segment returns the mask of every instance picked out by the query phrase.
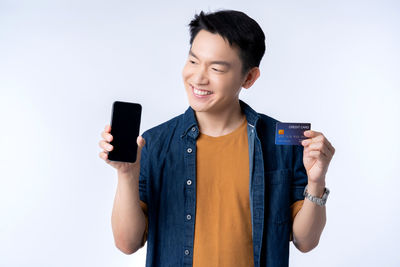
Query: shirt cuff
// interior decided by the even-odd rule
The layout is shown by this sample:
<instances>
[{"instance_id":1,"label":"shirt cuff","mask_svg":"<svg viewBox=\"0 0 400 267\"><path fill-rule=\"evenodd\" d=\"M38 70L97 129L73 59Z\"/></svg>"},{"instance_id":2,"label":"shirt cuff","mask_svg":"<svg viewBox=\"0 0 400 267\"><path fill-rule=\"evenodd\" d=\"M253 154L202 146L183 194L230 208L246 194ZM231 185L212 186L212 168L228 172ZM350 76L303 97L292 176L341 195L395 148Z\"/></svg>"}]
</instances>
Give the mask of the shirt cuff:
<instances>
[{"instance_id":1,"label":"shirt cuff","mask_svg":"<svg viewBox=\"0 0 400 267\"><path fill-rule=\"evenodd\" d=\"M143 247L146 241L147 241L148 231L148 215L147 204L144 202L140 200L140 205L145 215L146 225L145 231L142 239L141 247Z\"/></svg>"}]
</instances>

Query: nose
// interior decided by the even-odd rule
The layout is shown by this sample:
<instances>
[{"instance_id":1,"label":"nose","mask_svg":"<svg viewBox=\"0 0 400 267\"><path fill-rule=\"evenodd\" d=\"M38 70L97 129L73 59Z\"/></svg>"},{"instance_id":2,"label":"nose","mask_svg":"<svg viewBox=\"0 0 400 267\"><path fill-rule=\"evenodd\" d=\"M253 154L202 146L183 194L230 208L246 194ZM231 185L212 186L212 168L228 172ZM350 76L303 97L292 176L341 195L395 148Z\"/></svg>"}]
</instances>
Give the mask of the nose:
<instances>
[{"instance_id":1,"label":"nose","mask_svg":"<svg viewBox=\"0 0 400 267\"><path fill-rule=\"evenodd\" d=\"M205 66L199 66L195 71L193 77L193 82L198 85L203 85L208 83L208 77L207 73L206 68Z\"/></svg>"}]
</instances>

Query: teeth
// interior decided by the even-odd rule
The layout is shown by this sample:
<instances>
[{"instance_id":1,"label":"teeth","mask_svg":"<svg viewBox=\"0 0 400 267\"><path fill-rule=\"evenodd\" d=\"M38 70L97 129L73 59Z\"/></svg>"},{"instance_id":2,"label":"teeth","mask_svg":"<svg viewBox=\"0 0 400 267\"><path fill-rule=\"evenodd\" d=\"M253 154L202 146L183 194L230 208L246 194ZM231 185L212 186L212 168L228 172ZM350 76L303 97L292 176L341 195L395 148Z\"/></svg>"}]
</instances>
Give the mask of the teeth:
<instances>
[{"instance_id":1,"label":"teeth","mask_svg":"<svg viewBox=\"0 0 400 267\"><path fill-rule=\"evenodd\" d=\"M193 87L195 94L200 95L208 95L213 94L209 91L203 91L197 90L197 89Z\"/></svg>"}]
</instances>

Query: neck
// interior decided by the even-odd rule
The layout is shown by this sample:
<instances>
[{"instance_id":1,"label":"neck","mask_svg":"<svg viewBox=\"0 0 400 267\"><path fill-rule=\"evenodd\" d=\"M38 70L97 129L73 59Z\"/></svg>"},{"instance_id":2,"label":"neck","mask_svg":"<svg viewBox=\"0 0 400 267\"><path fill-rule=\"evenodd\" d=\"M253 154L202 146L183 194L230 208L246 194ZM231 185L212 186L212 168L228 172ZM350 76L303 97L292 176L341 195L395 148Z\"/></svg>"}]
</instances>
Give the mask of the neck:
<instances>
[{"instance_id":1,"label":"neck","mask_svg":"<svg viewBox=\"0 0 400 267\"><path fill-rule=\"evenodd\" d=\"M245 120L245 114L242 112L238 98L234 103L229 105L225 108L221 110L214 112L199 112L195 111L196 117L199 125L199 129L201 133L211 136L218 136L225 135L231 132L237 128Z\"/></svg>"}]
</instances>

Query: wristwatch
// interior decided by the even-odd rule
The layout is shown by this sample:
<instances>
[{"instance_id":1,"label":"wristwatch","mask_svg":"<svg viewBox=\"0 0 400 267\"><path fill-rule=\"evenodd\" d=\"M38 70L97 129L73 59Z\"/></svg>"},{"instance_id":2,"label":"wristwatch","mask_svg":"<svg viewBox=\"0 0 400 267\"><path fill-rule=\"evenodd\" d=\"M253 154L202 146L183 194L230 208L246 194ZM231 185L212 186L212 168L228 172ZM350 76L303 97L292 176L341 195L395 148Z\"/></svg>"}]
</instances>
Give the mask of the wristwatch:
<instances>
[{"instance_id":1,"label":"wristwatch","mask_svg":"<svg viewBox=\"0 0 400 267\"><path fill-rule=\"evenodd\" d=\"M308 186L307 184L304 190L303 195L304 196L312 202L315 203L320 206L325 206L328 196L330 192L328 188L325 187L324 193L322 197L323 198L321 198L314 196L310 195L307 190Z\"/></svg>"}]
</instances>

